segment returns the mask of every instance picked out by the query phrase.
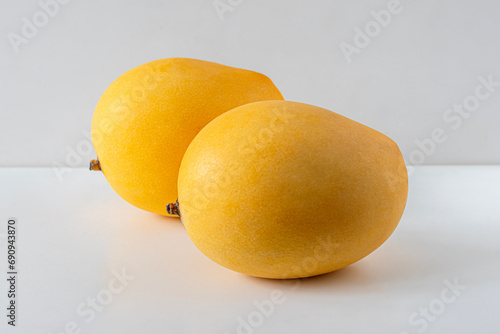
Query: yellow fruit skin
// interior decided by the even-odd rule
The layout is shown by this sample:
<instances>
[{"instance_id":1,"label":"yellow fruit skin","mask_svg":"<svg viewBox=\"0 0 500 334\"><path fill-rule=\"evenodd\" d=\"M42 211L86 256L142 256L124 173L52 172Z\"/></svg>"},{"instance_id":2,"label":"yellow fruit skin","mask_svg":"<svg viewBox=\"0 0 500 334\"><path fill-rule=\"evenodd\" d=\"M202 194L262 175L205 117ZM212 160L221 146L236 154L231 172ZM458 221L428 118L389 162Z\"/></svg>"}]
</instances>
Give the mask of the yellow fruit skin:
<instances>
[{"instance_id":1,"label":"yellow fruit skin","mask_svg":"<svg viewBox=\"0 0 500 334\"><path fill-rule=\"evenodd\" d=\"M127 72L114 81L107 89L99 100L92 119L92 140L103 172L111 186L119 195L130 203L142 209L167 216L165 205L177 199L177 182L178 170L184 153L191 141L202 128L217 116L233 108L250 102L268 100L283 100L282 96L269 78L256 72L235 68L205 61L182 58L169 58L146 63Z\"/></svg>"},{"instance_id":2,"label":"yellow fruit skin","mask_svg":"<svg viewBox=\"0 0 500 334\"><path fill-rule=\"evenodd\" d=\"M394 231L404 211L408 192L406 167L398 146L386 136L370 128L328 110L300 103L284 101L268 101L248 104L223 114L207 125L195 138L184 155L179 174L179 206L182 220L191 239L206 256L229 269L253 276L271 278L293 278L313 276L334 271L360 260L380 246Z\"/></svg>"}]
</instances>

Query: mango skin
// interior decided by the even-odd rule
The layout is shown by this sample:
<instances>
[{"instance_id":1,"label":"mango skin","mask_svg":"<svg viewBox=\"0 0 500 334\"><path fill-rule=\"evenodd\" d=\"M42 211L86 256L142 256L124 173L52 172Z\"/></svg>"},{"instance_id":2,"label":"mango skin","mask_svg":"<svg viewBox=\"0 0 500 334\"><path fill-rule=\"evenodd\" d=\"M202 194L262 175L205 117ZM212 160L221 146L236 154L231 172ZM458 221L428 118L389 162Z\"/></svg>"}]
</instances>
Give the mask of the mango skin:
<instances>
[{"instance_id":1,"label":"mango skin","mask_svg":"<svg viewBox=\"0 0 500 334\"><path fill-rule=\"evenodd\" d=\"M123 74L108 87L98 102L92 120L92 141L99 160L102 171L113 189L125 200L139 208L162 215L167 215L165 205L177 199L177 182L178 170L184 153L191 141L202 128L217 116L233 108L250 102L266 100L283 100L282 96L270 79L259 73L199 60L183 58L169 58L150 62L137 67Z\"/></svg>"},{"instance_id":2,"label":"mango skin","mask_svg":"<svg viewBox=\"0 0 500 334\"><path fill-rule=\"evenodd\" d=\"M182 220L189 236L197 247L208 257L224 267L252 276L281 279L314 276L340 269L365 257L385 242L395 229L402 216L407 199L408 185L406 167L398 146L383 134L331 111L306 104L286 101L267 101L248 104L234 109L220 116L207 125L192 141L183 158L179 174L179 206Z\"/></svg>"}]
</instances>

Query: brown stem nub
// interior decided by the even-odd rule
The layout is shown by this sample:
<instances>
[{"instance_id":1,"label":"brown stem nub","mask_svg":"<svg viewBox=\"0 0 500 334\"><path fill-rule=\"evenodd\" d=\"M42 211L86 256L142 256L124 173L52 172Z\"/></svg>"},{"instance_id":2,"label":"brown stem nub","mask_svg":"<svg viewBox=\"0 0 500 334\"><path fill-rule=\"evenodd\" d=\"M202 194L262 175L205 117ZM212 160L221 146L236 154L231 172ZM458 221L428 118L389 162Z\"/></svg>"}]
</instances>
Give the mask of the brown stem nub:
<instances>
[{"instance_id":1,"label":"brown stem nub","mask_svg":"<svg viewBox=\"0 0 500 334\"><path fill-rule=\"evenodd\" d=\"M178 200L174 203L170 203L166 206L166 210L169 215L173 215L178 216L180 217L180 213Z\"/></svg>"},{"instance_id":2,"label":"brown stem nub","mask_svg":"<svg viewBox=\"0 0 500 334\"><path fill-rule=\"evenodd\" d=\"M89 170L94 171L101 171L101 168L100 163L98 159L95 159L90 161Z\"/></svg>"}]
</instances>

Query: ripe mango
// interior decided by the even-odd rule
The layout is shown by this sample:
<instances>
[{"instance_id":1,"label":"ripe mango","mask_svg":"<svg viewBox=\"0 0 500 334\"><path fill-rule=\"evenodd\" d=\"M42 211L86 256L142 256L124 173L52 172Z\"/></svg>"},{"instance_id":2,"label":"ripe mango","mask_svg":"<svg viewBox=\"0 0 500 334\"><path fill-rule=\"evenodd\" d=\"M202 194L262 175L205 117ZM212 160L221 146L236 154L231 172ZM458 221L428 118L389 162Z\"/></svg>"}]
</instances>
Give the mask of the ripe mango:
<instances>
[{"instance_id":1,"label":"ripe mango","mask_svg":"<svg viewBox=\"0 0 500 334\"><path fill-rule=\"evenodd\" d=\"M92 120L92 141L99 160L91 163L91 169L101 169L110 184L117 193L128 202L142 209L156 213L166 215L165 204L177 198L177 180L178 170L184 153L191 141L200 130L213 119L226 111L247 103L265 100L283 100L282 96L270 79L259 73L200 60L181 58L169 58L146 63L123 74L108 87L98 102Z\"/></svg>"},{"instance_id":2,"label":"ripe mango","mask_svg":"<svg viewBox=\"0 0 500 334\"><path fill-rule=\"evenodd\" d=\"M327 273L352 264L374 251L393 233L403 213L407 198L408 187L406 167L398 145L382 133L328 110L305 104L286 101L265 101L247 104L236 108L218 117L201 130L188 147L180 167L178 184L179 196L177 203L167 206L171 213L179 213L189 236L197 247L208 257L219 264L235 271L253 276L271 278L300 278Z\"/></svg>"}]
</instances>

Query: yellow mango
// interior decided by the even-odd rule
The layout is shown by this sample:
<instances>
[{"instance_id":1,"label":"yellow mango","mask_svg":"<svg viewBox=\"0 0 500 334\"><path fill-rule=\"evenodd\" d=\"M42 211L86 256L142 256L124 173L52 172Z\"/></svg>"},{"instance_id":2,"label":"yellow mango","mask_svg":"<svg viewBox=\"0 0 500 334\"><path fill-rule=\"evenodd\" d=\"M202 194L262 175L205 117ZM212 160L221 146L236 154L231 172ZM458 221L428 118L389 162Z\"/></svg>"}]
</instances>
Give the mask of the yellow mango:
<instances>
[{"instance_id":1,"label":"yellow mango","mask_svg":"<svg viewBox=\"0 0 500 334\"><path fill-rule=\"evenodd\" d=\"M177 182L178 170L184 153L191 141L202 128L217 116L233 108L251 102L267 100L283 100L282 96L271 80L262 74L205 61L182 58L169 58L146 63L123 74L108 87L98 102L92 120L92 141L99 160L91 162L91 169L101 170L112 187L120 196L130 203L142 209L156 213L166 215L165 204L177 198Z\"/></svg>"},{"instance_id":2,"label":"yellow mango","mask_svg":"<svg viewBox=\"0 0 500 334\"><path fill-rule=\"evenodd\" d=\"M386 136L368 127L328 110L301 103L285 101L267 101L251 103L234 109L211 121L192 141L184 156L180 169L178 183L179 201L168 206L170 213L179 213L189 236L197 247L208 257L219 264L235 271L253 276L271 278L298 278L328 273L358 261L375 250L392 234L402 216L406 202L408 188L406 167L398 146Z\"/></svg>"}]
</instances>

